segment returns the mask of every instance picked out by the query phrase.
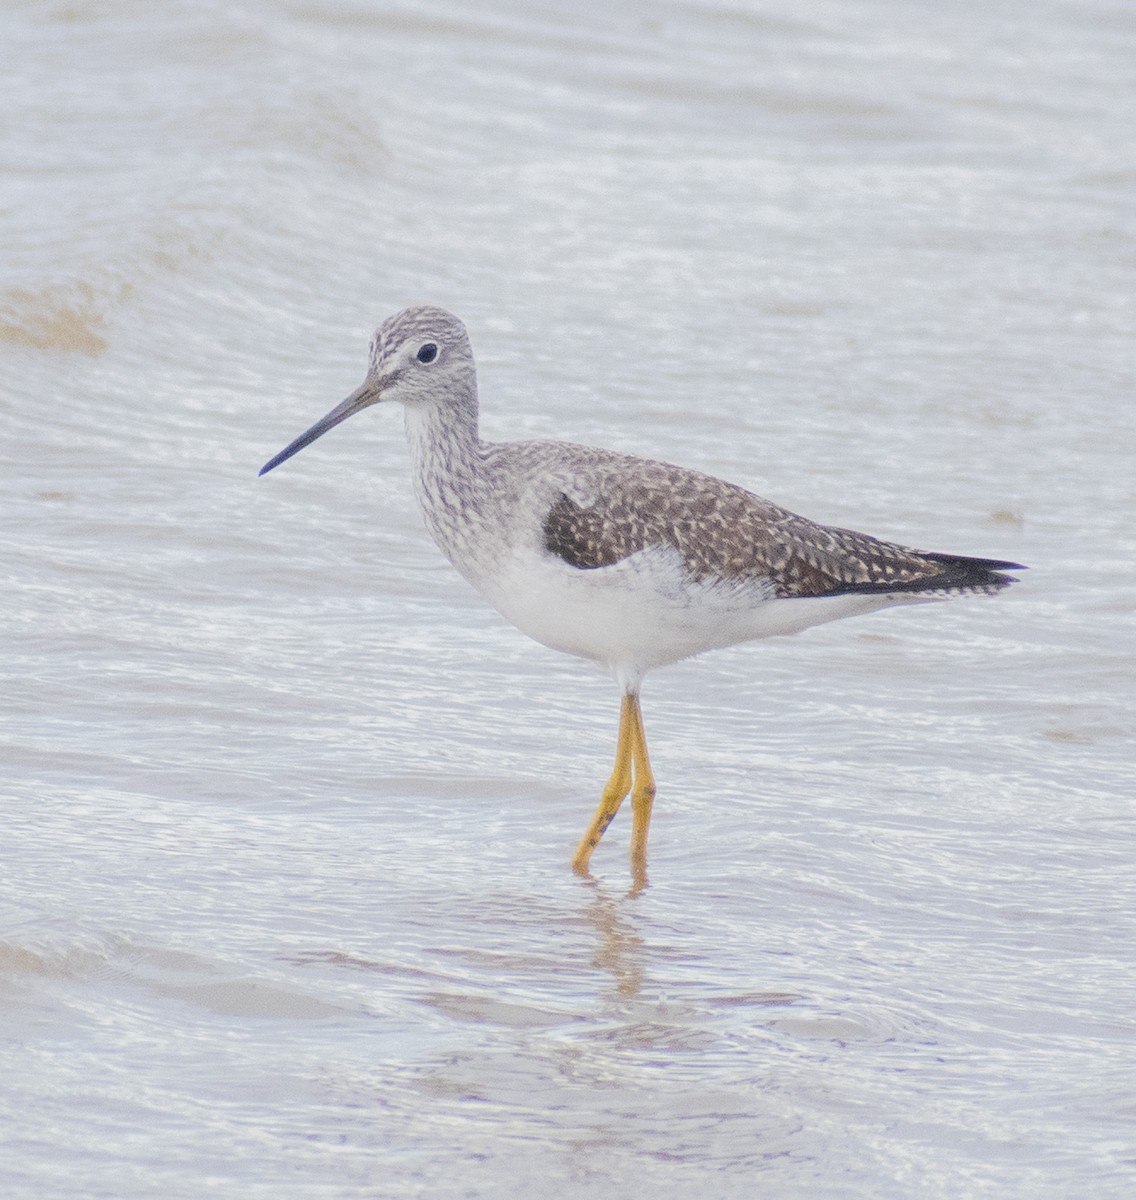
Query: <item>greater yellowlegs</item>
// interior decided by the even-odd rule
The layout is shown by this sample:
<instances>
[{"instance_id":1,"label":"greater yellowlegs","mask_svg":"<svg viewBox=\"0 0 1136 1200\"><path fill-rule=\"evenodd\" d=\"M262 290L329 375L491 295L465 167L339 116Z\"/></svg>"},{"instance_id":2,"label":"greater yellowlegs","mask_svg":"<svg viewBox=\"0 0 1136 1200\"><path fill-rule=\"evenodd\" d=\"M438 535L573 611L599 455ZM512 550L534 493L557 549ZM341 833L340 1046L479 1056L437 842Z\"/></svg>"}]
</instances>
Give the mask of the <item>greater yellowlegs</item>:
<instances>
[{"instance_id":1,"label":"greater yellowlegs","mask_svg":"<svg viewBox=\"0 0 1136 1200\"><path fill-rule=\"evenodd\" d=\"M438 307L411 307L387 319L374 334L367 377L357 390L262 467L262 476L354 413L383 400L403 403L416 495L428 529L444 554L489 603L529 636L550 647L594 661L612 672L622 696L615 765L597 810L573 858L573 868L586 874L592 853L628 793L632 801L631 861L635 879L645 879L647 838L655 789L639 702L640 685L647 671L714 648L781 634L895 605L976 593L993 594L1015 581L1005 571L1025 569L1009 562L919 551L844 529L818 525L727 482L689 469L576 444L542 441L487 443L479 437L476 371L468 334L461 320Z\"/></svg>"}]
</instances>

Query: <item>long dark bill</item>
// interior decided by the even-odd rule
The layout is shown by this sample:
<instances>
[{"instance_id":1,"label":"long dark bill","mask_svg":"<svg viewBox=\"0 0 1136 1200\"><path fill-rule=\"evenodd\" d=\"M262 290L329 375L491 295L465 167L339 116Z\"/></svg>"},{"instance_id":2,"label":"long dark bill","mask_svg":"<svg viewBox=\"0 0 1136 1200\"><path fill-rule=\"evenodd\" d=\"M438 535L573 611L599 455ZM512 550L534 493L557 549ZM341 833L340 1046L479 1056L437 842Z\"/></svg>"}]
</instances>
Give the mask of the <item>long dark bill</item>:
<instances>
[{"instance_id":1,"label":"long dark bill","mask_svg":"<svg viewBox=\"0 0 1136 1200\"><path fill-rule=\"evenodd\" d=\"M368 380L347 398L265 464L258 473L261 476L273 469L334 427L362 409L375 403L380 399L381 393L378 384Z\"/></svg>"}]
</instances>

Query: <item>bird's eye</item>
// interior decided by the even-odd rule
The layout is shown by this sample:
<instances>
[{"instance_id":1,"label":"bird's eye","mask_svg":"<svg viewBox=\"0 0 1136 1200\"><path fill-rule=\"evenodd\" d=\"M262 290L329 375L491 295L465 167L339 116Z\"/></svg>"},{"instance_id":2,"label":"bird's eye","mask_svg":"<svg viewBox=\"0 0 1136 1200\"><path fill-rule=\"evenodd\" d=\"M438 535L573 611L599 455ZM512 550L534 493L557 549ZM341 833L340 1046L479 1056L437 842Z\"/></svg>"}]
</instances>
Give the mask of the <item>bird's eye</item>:
<instances>
[{"instance_id":1,"label":"bird's eye","mask_svg":"<svg viewBox=\"0 0 1136 1200\"><path fill-rule=\"evenodd\" d=\"M432 343L426 343L420 347L417 353L417 360L422 363L427 364L432 362L436 359L438 351L436 344Z\"/></svg>"}]
</instances>

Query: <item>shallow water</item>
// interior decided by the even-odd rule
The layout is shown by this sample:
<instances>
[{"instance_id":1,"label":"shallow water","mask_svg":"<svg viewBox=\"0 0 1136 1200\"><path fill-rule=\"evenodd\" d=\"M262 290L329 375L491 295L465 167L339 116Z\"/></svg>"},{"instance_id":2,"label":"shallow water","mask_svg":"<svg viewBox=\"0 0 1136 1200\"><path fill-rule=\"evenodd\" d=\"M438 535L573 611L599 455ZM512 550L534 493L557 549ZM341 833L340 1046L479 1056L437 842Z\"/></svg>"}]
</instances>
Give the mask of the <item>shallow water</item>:
<instances>
[{"instance_id":1,"label":"shallow water","mask_svg":"<svg viewBox=\"0 0 1136 1200\"><path fill-rule=\"evenodd\" d=\"M344 4L146 6L123 2L7 6L0 335L4 372L2 743L6 804L0 896L0 1113L5 1197L699 1196L892 1197L1131 1195L1135 1185L1134 562L1132 25L1122 4L998 2L965 15L917 3L683 4ZM1007 596L882 614L700 659L651 676L643 700L659 788L648 889L629 896L625 818L611 828L585 881L565 868L610 764L618 700L600 674L524 640L478 602L429 544L414 508L397 414L365 413L263 480L257 467L360 382L372 325L409 302L439 302L464 316L475 342L488 437L554 436L631 450L721 473L811 516L923 546L1021 560L1033 569Z\"/></svg>"}]
</instances>

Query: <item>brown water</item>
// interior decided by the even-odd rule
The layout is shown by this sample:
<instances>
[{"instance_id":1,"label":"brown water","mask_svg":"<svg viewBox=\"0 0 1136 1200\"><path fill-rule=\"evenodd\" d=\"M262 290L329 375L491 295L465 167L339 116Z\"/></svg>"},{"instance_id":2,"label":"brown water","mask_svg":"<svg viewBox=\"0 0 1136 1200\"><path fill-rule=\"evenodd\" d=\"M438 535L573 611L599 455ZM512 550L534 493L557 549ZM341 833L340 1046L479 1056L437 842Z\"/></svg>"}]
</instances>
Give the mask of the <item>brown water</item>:
<instances>
[{"instance_id":1,"label":"brown water","mask_svg":"<svg viewBox=\"0 0 1136 1200\"><path fill-rule=\"evenodd\" d=\"M1133 869L1134 185L1131 11L1099 0L957 9L914 3L455 4L136 5L124 2L6 8L0 338L4 375L2 739L4 830L0 884L0 1179L5 1197L789 1197L1130 1196L1136 1183ZM627 895L626 822L616 822L583 881L565 867L610 764L618 703L607 679L522 639L470 594L427 541L413 507L400 425L392 412L365 414L262 481L259 464L360 382L372 325L411 302L443 303L465 318L479 359L486 435L567 437L679 461L730 477L811 516L938 549L1012 558L1034 569L1007 597L881 615L706 657L651 677L643 700L659 787L648 890Z\"/></svg>"}]
</instances>

